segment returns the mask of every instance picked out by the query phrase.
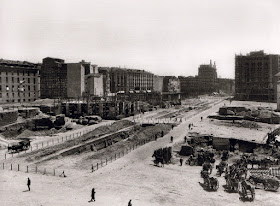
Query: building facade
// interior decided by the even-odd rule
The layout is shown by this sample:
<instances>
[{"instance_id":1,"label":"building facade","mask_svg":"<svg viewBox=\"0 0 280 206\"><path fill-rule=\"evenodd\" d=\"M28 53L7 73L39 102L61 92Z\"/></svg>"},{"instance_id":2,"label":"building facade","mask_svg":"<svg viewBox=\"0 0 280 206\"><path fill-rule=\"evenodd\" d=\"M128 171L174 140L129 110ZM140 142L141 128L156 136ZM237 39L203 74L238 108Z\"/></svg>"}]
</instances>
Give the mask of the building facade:
<instances>
[{"instance_id":1,"label":"building facade","mask_svg":"<svg viewBox=\"0 0 280 206\"><path fill-rule=\"evenodd\" d=\"M234 79L220 78L219 77L217 81L218 83L218 90L220 94L223 94L234 95L235 91L235 83Z\"/></svg>"},{"instance_id":2,"label":"building facade","mask_svg":"<svg viewBox=\"0 0 280 206\"><path fill-rule=\"evenodd\" d=\"M143 70L130 69L111 67L113 68L108 68L110 81L110 89L111 93L128 93L131 91L151 91L153 90L154 80L154 74L151 73Z\"/></svg>"},{"instance_id":3,"label":"building facade","mask_svg":"<svg viewBox=\"0 0 280 206\"><path fill-rule=\"evenodd\" d=\"M280 71L280 59L279 55L265 54L263 50L260 51L252 52L246 55L235 55L235 98L238 100L266 101L276 102L277 79L278 78L274 76Z\"/></svg>"},{"instance_id":4,"label":"building facade","mask_svg":"<svg viewBox=\"0 0 280 206\"><path fill-rule=\"evenodd\" d=\"M0 62L0 103L7 103L16 102L21 103L34 101L39 98L40 94L40 64L36 64L24 61L17 61L5 60L1 59Z\"/></svg>"},{"instance_id":5,"label":"building facade","mask_svg":"<svg viewBox=\"0 0 280 206\"><path fill-rule=\"evenodd\" d=\"M98 65L93 65L89 62L82 61L78 63L66 63L61 59L46 57L43 61L41 75L41 85L42 89L41 96L43 98L70 98L77 99L85 97L88 97L89 94L96 94L96 88L103 88L103 81L101 81L93 76L89 75L98 73ZM97 93L103 95L103 92L99 92ZM100 73L99 78L103 75ZM88 84L87 80L91 81ZM94 88L90 88L91 85ZM92 82L95 80L97 82ZM97 85L101 83L102 85Z\"/></svg>"},{"instance_id":6,"label":"building facade","mask_svg":"<svg viewBox=\"0 0 280 206\"><path fill-rule=\"evenodd\" d=\"M67 98L67 67L63 59L53 58L48 57L43 59L41 70L41 76L40 74L41 80L41 98Z\"/></svg>"},{"instance_id":7,"label":"building facade","mask_svg":"<svg viewBox=\"0 0 280 206\"><path fill-rule=\"evenodd\" d=\"M190 76L186 77L182 76L179 76L181 91L182 97L198 96L198 80L197 76Z\"/></svg>"},{"instance_id":8,"label":"building facade","mask_svg":"<svg viewBox=\"0 0 280 206\"><path fill-rule=\"evenodd\" d=\"M200 65L200 66L198 69L198 93L201 94L210 94L214 92L217 92L217 71L215 61L213 65L211 59L209 65L207 64Z\"/></svg>"}]
</instances>

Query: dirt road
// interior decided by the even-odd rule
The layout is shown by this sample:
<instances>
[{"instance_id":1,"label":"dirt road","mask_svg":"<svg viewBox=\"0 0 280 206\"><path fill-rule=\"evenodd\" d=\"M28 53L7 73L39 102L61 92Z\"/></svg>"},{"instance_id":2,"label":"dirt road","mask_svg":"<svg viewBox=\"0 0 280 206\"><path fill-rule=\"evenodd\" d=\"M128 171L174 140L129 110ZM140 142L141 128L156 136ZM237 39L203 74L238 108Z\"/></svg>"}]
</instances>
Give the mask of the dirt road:
<instances>
[{"instance_id":1,"label":"dirt road","mask_svg":"<svg viewBox=\"0 0 280 206\"><path fill-rule=\"evenodd\" d=\"M199 174L201 167L179 166L178 162L173 165L167 165L163 168L153 166L151 155L155 149L171 145L170 140L170 135L174 136L174 142L182 141L188 129L187 124L199 121L201 116L205 117L216 110L224 102L192 117L172 130L170 134L153 142L147 144L93 173L88 173L84 171L73 171L68 177L64 178L17 172L13 172L0 170L0 197L1 205L11 205L16 206L31 205L56 206L87 205L110 206L122 206L127 205L128 201L132 198L132 206L147 206L200 205L215 205L219 206L230 205L266 205L275 206L279 204L280 198L279 191L275 193L262 190L256 190L256 198L253 203L245 202L240 202L238 193L226 193L222 186L225 182L223 177L219 178L220 183L220 187L217 192L206 192L199 184L202 180ZM93 186L96 191L96 202L89 203L91 190ZM31 177L31 192L27 191L27 177Z\"/></svg>"}]
</instances>

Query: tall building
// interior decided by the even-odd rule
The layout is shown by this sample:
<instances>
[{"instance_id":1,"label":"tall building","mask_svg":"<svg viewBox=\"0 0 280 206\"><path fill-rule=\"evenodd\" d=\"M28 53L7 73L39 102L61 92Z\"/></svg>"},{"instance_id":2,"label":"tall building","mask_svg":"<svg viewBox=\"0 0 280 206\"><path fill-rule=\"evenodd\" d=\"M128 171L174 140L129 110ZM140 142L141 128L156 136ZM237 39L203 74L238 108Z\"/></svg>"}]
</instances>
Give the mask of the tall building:
<instances>
[{"instance_id":1,"label":"tall building","mask_svg":"<svg viewBox=\"0 0 280 206\"><path fill-rule=\"evenodd\" d=\"M111 68L106 68L109 72L110 86L110 91L113 93L128 93L131 91L152 91L154 82L153 80L154 76L155 75L151 73L143 70L129 69L113 67Z\"/></svg>"},{"instance_id":2,"label":"tall building","mask_svg":"<svg viewBox=\"0 0 280 206\"><path fill-rule=\"evenodd\" d=\"M210 94L214 92L217 92L217 71L215 61L213 65L211 59L209 66L208 64L200 65L200 67L198 69L198 90L199 94Z\"/></svg>"},{"instance_id":3,"label":"tall building","mask_svg":"<svg viewBox=\"0 0 280 206\"><path fill-rule=\"evenodd\" d=\"M52 58L48 57L43 59L41 71L41 98L66 98L67 96L67 67L65 63L64 65L64 60L56 58Z\"/></svg>"},{"instance_id":4,"label":"tall building","mask_svg":"<svg viewBox=\"0 0 280 206\"><path fill-rule=\"evenodd\" d=\"M19 103L27 102L31 102L39 98L40 94L40 77L39 73L40 69L40 64L36 64L24 61L18 61L6 60L0 59L0 103L21 102Z\"/></svg>"},{"instance_id":5,"label":"tall building","mask_svg":"<svg viewBox=\"0 0 280 206\"><path fill-rule=\"evenodd\" d=\"M276 97L277 77L274 76L280 71L280 59L279 55L265 54L263 50L259 51L251 52L246 55L235 55L235 98L239 100L265 101L276 101Z\"/></svg>"},{"instance_id":6,"label":"tall building","mask_svg":"<svg viewBox=\"0 0 280 206\"><path fill-rule=\"evenodd\" d=\"M88 96L90 94L96 94L95 91L98 84L98 88L103 86L103 82L89 74L93 74L98 73L98 69L97 65L93 65L89 62L82 61L78 63L66 63L61 59L46 57L43 61L41 73L41 89L42 87L41 96L43 98L74 98L76 99ZM103 95L103 92L99 92L97 93ZM95 86L95 88L90 88L90 86ZM87 80L91 81L88 84ZM96 81L94 84L94 79Z\"/></svg>"},{"instance_id":7,"label":"tall building","mask_svg":"<svg viewBox=\"0 0 280 206\"><path fill-rule=\"evenodd\" d=\"M183 97L195 96L198 95L198 80L197 76L190 76L186 77L182 76L177 77L179 78L181 86L181 93Z\"/></svg>"}]
</instances>

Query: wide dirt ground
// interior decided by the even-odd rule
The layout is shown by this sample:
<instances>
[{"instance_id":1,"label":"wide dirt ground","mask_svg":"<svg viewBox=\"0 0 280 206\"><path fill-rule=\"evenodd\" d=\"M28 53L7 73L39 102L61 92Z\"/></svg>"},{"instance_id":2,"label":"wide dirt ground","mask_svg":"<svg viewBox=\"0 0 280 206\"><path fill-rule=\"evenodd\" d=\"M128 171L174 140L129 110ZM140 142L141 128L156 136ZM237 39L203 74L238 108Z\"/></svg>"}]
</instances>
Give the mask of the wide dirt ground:
<instances>
[{"instance_id":1,"label":"wide dirt ground","mask_svg":"<svg viewBox=\"0 0 280 206\"><path fill-rule=\"evenodd\" d=\"M160 147L171 146L170 139L170 135L174 136L174 143L181 141L188 131L188 124L200 121L200 116L205 116L216 111L218 107L224 104L222 103L210 109L190 118L185 122L176 127L166 136L142 146L121 158L94 172L73 170L67 173L68 177L64 178L35 174L4 170L0 170L0 205L18 206L29 205L56 206L87 205L112 206L126 206L130 198L132 201L132 206L150 206L197 205L266 205L273 206L279 205L280 199L280 191L276 192L271 192L260 189L256 189L256 197L254 202L240 202L238 193L229 193L225 192L223 186L225 183L224 177L219 177L220 187L217 192L209 192L204 190L199 183L203 181L200 177L200 173L201 167L192 167L184 165L181 167L177 161L173 164L167 165L163 168L153 166L152 158L151 156L154 150ZM96 202L89 202L92 186L96 191ZM27 191L27 177L31 178L31 192Z\"/></svg>"}]
</instances>

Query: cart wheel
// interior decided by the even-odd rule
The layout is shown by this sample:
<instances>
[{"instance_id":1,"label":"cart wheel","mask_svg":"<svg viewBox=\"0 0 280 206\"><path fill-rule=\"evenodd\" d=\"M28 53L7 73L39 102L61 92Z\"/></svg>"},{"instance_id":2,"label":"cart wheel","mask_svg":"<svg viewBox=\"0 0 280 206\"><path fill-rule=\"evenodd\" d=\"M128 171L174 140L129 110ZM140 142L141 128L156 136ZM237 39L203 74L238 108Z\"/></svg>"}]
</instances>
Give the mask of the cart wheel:
<instances>
[{"instance_id":1,"label":"cart wheel","mask_svg":"<svg viewBox=\"0 0 280 206\"><path fill-rule=\"evenodd\" d=\"M217 191L219 187L219 183L217 179L214 180L216 180L216 184L215 184L213 189L216 191L216 189Z\"/></svg>"}]
</instances>

